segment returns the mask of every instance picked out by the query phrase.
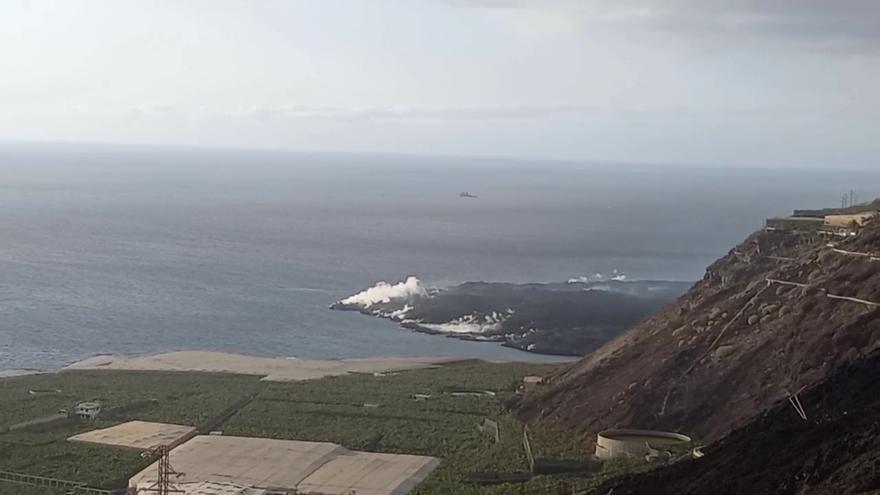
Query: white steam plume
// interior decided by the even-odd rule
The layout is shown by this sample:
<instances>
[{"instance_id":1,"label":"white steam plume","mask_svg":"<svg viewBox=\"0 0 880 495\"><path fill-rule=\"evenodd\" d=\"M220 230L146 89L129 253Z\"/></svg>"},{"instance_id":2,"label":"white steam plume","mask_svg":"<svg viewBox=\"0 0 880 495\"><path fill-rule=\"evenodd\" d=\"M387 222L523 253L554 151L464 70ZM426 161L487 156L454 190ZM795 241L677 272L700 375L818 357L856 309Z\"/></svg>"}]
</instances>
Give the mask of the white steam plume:
<instances>
[{"instance_id":1,"label":"white steam plume","mask_svg":"<svg viewBox=\"0 0 880 495\"><path fill-rule=\"evenodd\" d=\"M416 297L429 297L429 291L418 278L411 276L404 281L396 284L390 284L383 281L378 283L374 286L340 301L339 304L349 306L359 306L366 309L375 304L381 304L388 303L394 300L408 299Z\"/></svg>"}]
</instances>

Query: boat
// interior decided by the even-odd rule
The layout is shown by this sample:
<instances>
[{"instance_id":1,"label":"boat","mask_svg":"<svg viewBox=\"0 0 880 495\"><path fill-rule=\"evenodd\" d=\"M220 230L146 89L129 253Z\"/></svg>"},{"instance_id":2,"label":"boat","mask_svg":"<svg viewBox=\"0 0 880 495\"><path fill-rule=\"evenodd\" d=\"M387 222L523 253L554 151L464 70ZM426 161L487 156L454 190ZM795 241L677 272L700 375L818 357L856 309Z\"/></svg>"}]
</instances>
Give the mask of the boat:
<instances>
[{"instance_id":1,"label":"boat","mask_svg":"<svg viewBox=\"0 0 880 495\"><path fill-rule=\"evenodd\" d=\"M478 198L478 196L476 195L465 191L465 192L460 193L460 197L465 198Z\"/></svg>"}]
</instances>

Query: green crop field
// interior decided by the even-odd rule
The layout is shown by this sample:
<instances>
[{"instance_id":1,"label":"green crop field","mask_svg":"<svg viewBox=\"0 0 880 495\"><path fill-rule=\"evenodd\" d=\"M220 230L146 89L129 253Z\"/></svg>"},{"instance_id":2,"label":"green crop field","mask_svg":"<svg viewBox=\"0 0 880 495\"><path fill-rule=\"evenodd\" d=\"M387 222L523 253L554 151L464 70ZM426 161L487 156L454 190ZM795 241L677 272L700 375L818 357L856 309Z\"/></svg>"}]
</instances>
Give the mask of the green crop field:
<instances>
[{"instance_id":1,"label":"green crop field","mask_svg":"<svg viewBox=\"0 0 880 495\"><path fill-rule=\"evenodd\" d=\"M155 399L152 403L94 422L73 421L0 433L0 470L30 474L81 482L98 487L123 487L130 476L148 464L137 451L65 441L70 436L94 429L107 427L133 419L197 425L220 413L245 394L258 390L261 384L255 376L191 373L149 373L109 371L91 372L81 371L29 376L0 381L0 432L19 422L54 414L81 401L98 399L107 408L124 406L140 401ZM0 484L0 494L19 493L22 487Z\"/></svg>"},{"instance_id":2,"label":"green crop field","mask_svg":"<svg viewBox=\"0 0 880 495\"><path fill-rule=\"evenodd\" d=\"M523 425L504 408L523 376L548 374L554 367L540 364L463 362L434 369L415 370L382 376L357 374L291 383L261 382L258 377L226 374L104 371L96 372L77 371L0 380L0 470L20 472L87 483L98 488L123 488L128 478L150 463L138 451L66 441L75 434L136 419L205 427L247 394L257 397L220 427L228 435L334 442L351 449L436 456L442 460L440 467L414 492L420 495L540 493L557 494L560 487L589 487L614 472L613 468L591 478L538 477L517 485L478 486L467 481L469 472L521 472L529 470L523 442ZM532 451L537 456L587 460L593 446L573 436L544 428L530 429ZM98 421L67 421L5 432L12 425L58 412L80 401L98 399L111 412ZM476 428L486 417L495 420L500 426L500 444ZM0 483L0 495L58 493ZM479 395L454 395L462 392L483 393Z\"/></svg>"},{"instance_id":3,"label":"green crop field","mask_svg":"<svg viewBox=\"0 0 880 495\"><path fill-rule=\"evenodd\" d=\"M5 495L66 495L65 490L56 489L42 488L23 485L4 484L0 484L0 494Z\"/></svg>"}]
</instances>

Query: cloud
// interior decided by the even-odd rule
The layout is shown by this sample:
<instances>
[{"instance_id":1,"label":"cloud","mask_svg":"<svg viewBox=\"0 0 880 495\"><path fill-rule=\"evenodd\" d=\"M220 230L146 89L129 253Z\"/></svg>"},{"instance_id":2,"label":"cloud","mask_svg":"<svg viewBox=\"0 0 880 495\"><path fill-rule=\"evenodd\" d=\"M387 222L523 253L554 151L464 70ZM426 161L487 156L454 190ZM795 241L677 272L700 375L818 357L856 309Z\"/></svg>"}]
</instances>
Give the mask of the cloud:
<instances>
[{"instance_id":1,"label":"cloud","mask_svg":"<svg viewBox=\"0 0 880 495\"><path fill-rule=\"evenodd\" d=\"M803 48L860 51L876 51L880 46L880 2L873 0L668 0L664 1L628 0L603 1L595 0L437 0L454 6L513 11L538 19L542 16L555 15L586 30L604 27L626 30L630 29L744 44L759 41L774 41Z\"/></svg>"},{"instance_id":2,"label":"cloud","mask_svg":"<svg viewBox=\"0 0 880 495\"><path fill-rule=\"evenodd\" d=\"M657 124L674 120L679 122L734 121L760 121L780 117L799 119L820 118L853 119L874 102L855 99L850 102L827 108L805 108L791 103L778 102L770 106L728 104L720 101L695 107L657 101L649 106L611 102L605 106L567 105L405 105L346 107L342 106L294 104L263 105L239 108L224 106L192 108L178 105L160 103L113 109L84 105L70 105L66 107L78 118L119 118L137 122L172 122L193 124L212 121L267 124L298 123L328 123L335 122L365 124L395 123L400 124L423 122L462 123L470 122L502 125L515 122L529 122L561 124L570 123L574 124L604 121L653 123Z\"/></svg>"},{"instance_id":3,"label":"cloud","mask_svg":"<svg viewBox=\"0 0 880 495\"><path fill-rule=\"evenodd\" d=\"M872 0L779 0L724 2L717 0L673 2L673 6L655 10L652 22L669 30L680 30L708 35L716 32L720 35L757 36L813 48L876 50L880 39L880 3Z\"/></svg>"},{"instance_id":4,"label":"cloud","mask_svg":"<svg viewBox=\"0 0 880 495\"><path fill-rule=\"evenodd\" d=\"M234 115L254 117L262 120L287 119L321 119L344 120L517 120L529 120L539 118L556 118L579 117L588 114L592 109L585 107L570 105L502 105L488 106L484 105L462 106L394 106L348 107L293 105L257 106L256 107L230 112Z\"/></svg>"}]
</instances>

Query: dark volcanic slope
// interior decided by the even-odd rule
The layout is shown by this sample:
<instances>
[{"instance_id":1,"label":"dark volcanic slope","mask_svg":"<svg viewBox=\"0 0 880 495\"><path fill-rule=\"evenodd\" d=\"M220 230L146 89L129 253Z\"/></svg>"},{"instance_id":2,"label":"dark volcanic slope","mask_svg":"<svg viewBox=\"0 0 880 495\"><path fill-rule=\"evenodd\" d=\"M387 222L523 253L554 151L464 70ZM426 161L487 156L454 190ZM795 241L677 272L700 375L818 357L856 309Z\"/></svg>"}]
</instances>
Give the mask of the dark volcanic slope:
<instances>
[{"instance_id":1,"label":"dark volcanic slope","mask_svg":"<svg viewBox=\"0 0 880 495\"><path fill-rule=\"evenodd\" d=\"M524 403L522 414L530 420L557 423L586 434L616 425L684 431L703 441L713 441L792 392L819 382L841 363L854 360L878 347L880 336L877 306L833 298L831 294L880 302L880 262L869 257L836 252L822 241L775 232L758 232L708 268L706 275L682 298L552 379L551 387ZM862 253L880 253L880 226L870 225L859 236L839 242L839 249ZM803 284L798 286L778 284L775 280Z\"/></svg>"},{"instance_id":2,"label":"dark volcanic slope","mask_svg":"<svg viewBox=\"0 0 880 495\"><path fill-rule=\"evenodd\" d=\"M809 420L803 421L787 401L781 403L756 420L737 430L706 450L706 457L693 461L688 461L622 480L617 480L595 491L595 495L682 495L693 494L742 495L830 495L880 493L880 354L875 353L866 359L842 368L819 386L799 395Z\"/></svg>"},{"instance_id":3,"label":"dark volcanic slope","mask_svg":"<svg viewBox=\"0 0 880 495\"><path fill-rule=\"evenodd\" d=\"M645 281L626 282L618 281L564 284L516 284L472 282L453 287L415 305L407 317L424 322L446 322L462 315L478 315L504 312L506 307L515 310L501 324L496 334L504 338L505 345L531 351L552 354L581 356L599 347L639 321L675 299L686 290L687 284L677 282Z\"/></svg>"},{"instance_id":4,"label":"dark volcanic slope","mask_svg":"<svg viewBox=\"0 0 880 495\"><path fill-rule=\"evenodd\" d=\"M412 277L406 283L409 288L403 295L364 306L349 299L333 304L334 309L352 310L397 321L404 327L419 331L443 334L458 338L501 342L508 346L539 353L580 356L597 348L680 296L689 287L688 283L665 281L630 281L610 280L582 283L521 284L472 282L441 290L428 290Z\"/></svg>"}]
</instances>

